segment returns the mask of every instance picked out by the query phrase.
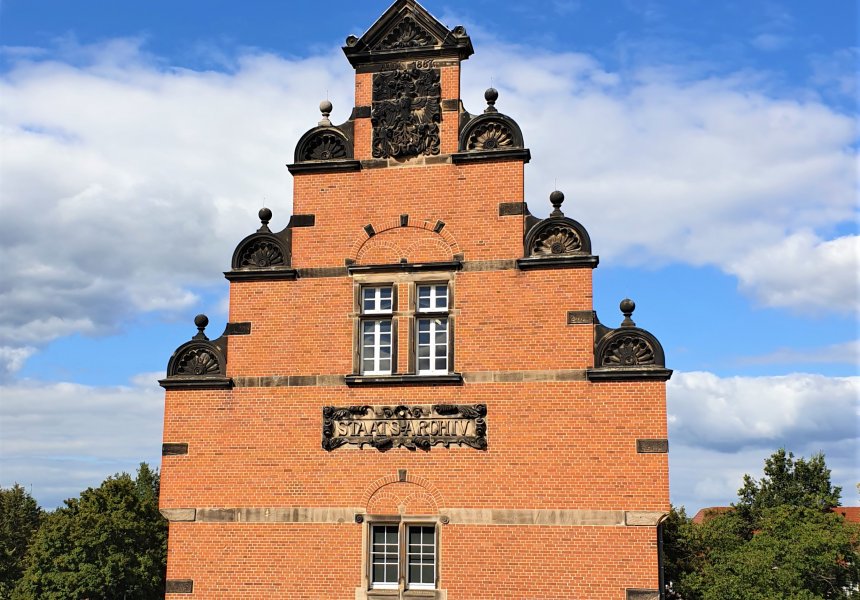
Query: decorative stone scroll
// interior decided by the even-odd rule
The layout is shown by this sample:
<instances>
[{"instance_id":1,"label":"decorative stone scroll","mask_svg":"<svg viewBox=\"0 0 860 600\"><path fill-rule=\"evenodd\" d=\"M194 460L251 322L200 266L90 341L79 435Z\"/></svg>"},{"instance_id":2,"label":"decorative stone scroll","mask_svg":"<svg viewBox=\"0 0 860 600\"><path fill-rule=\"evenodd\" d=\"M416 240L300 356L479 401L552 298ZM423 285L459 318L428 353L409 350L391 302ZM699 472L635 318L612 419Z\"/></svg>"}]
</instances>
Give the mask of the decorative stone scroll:
<instances>
[{"instance_id":1,"label":"decorative stone scroll","mask_svg":"<svg viewBox=\"0 0 860 600\"><path fill-rule=\"evenodd\" d=\"M624 299L620 304L620 308L625 318L617 329L612 329L595 322L595 335L594 368L587 370L587 378L592 381L605 380L626 380L633 379L666 381L673 372L665 367L665 355L661 344L653 334L637 326L631 317L636 305L631 299Z\"/></svg>"},{"instance_id":2,"label":"decorative stone scroll","mask_svg":"<svg viewBox=\"0 0 860 600\"><path fill-rule=\"evenodd\" d=\"M373 83L371 119L373 130L372 152L374 158L407 158L423 155L435 155L440 153L441 91L439 69L412 69L386 71L373 74Z\"/></svg>"},{"instance_id":3,"label":"decorative stone scroll","mask_svg":"<svg viewBox=\"0 0 860 600\"><path fill-rule=\"evenodd\" d=\"M328 452L348 444L363 448L367 446L383 451L399 446L412 450L428 450L435 445L443 445L447 448L453 445L466 446L481 450L487 449L486 430L487 407L483 404L468 405L448 404L436 405L358 406L343 407L329 406L323 407L323 426L322 447Z\"/></svg>"},{"instance_id":4,"label":"decorative stone scroll","mask_svg":"<svg viewBox=\"0 0 860 600\"><path fill-rule=\"evenodd\" d=\"M226 339L223 335L215 340L211 340L205 335L204 331L209 321L207 317L201 314L196 316L194 322L198 329L198 333L189 341L179 347L173 354L168 362L166 379L158 380L161 386L167 388L192 388L196 387L219 388L232 386L232 381L226 375Z\"/></svg>"}]
</instances>

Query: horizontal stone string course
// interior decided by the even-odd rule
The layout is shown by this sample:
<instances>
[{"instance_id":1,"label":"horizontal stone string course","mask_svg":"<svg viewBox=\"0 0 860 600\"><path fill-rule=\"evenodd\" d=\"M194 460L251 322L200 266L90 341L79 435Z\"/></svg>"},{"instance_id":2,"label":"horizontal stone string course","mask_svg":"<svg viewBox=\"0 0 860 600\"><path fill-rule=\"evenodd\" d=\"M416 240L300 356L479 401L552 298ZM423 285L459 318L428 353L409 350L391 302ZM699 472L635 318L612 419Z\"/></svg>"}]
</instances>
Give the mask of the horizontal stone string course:
<instances>
[{"instance_id":1,"label":"horizontal stone string course","mask_svg":"<svg viewBox=\"0 0 860 600\"><path fill-rule=\"evenodd\" d=\"M441 523L455 525L530 525L553 526L600 526L655 527L667 513L653 511L598 510L578 509L516 509L446 508L440 516ZM273 508L254 507L250 508L196 508L162 509L162 516L173 522L244 523L319 523L338 524L362 522L355 516L364 514L366 509L359 507L289 507Z\"/></svg>"},{"instance_id":2,"label":"horizontal stone string course","mask_svg":"<svg viewBox=\"0 0 860 600\"><path fill-rule=\"evenodd\" d=\"M565 370L490 371L462 373L464 383L506 383L552 381L586 381L586 371L582 369L569 369ZM285 375L283 376L237 376L233 378L234 386L238 388L249 387L295 387L332 386L345 386L345 380L343 375Z\"/></svg>"}]
</instances>

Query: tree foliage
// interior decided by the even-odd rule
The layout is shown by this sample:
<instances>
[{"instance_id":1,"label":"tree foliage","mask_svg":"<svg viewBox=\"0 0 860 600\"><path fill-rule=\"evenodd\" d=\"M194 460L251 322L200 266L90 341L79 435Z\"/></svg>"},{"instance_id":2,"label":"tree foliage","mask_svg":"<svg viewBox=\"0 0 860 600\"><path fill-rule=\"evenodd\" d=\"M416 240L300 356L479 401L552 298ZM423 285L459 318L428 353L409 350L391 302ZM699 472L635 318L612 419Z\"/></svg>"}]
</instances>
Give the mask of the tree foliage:
<instances>
[{"instance_id":1,"label":"tree foliage","mask_svg":"<svg viewBox=\"0 0 860 600\"><path fill-rule=\"evenodd\" d=\"M45 517L28 553L28 566L13 595L14 600L57 600L75 598L91 600L147 600L163 597L166 559L167 526L158 511L159 475L142 462L135 479L124 473L110 477L97 488L89 488L76 499L65 500L65 505Z\"/></svg>"},{"instance_id":2,"label":"tree foliage","mask_svg":"<svg viewBox=\"0 0 860 600\"><path fill-rule=\"evenodd\" d=\"M764 475L758 482L747 474L733 510L712 515L701 525L693 524L682 510L674 510L664 524L664 561L668 600L844 600L860 597L860 529L830 509L838 505L841 490L830 483L830 472L820 454L807 461L802 458L795 460L792 454L780 449L765 461Z\"/></svg>"},{"instance_id":3,"label":"tree foliage","mask_svg":"<svg viewBox=\"0 0 860 600\"><path fill-rule=\"evenodd\" d=\"M39 527L42 512L34 499L23 487L17 483L8 489L0 488L0 600L8 600L15 585L22 575L26 566L25 559L27 550Z\"/></svg>"},{"instance_id":4,"label":"tree foliage","mask_svg":"<svg viewBox=\"0 0 860 600\"><path fill-rule=\"evenodd\" d=\"M828 511L839 505L841 488L832 486L830 469L827 468L823 454L817 453L807 460L802 457L795 460L793 454L782 448L765 460L764 475L758 482L748 474L744 476L743 485L738 492L739 501L734 505L742 515L751 520L758 518L763 510L786 505Z\"/></svg>"}]
</instances>

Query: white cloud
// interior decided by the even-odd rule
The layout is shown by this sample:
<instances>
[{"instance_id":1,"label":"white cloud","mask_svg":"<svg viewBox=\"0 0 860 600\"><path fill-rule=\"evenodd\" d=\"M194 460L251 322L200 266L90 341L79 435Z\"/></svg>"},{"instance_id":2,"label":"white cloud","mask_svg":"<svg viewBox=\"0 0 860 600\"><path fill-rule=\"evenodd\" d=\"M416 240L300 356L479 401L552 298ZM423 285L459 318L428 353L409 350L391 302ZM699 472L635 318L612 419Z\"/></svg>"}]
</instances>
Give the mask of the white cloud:
<instances>
[{"instance_id":1,"label":"white cloud","mask_svg":"<svg viewBox=\"0 0 860 600\"><path fill-rule=\"evenodd\" d=\"M752 249L750 253L727 266L727 270L738 277L741 288L752 294L764 305L779 307L795 307L802 310L818 312L840 308L846 312L855 311L860 299L860 236L843 236L826 242L808 231L799 231L770 246Z\"/></svg>"},{"instance_id":2,"label":"white cloud","mask_svg":"<svg viewBox=\"0 0 860 600\"><path fill-rule=\"evenodd\" d=\"M851 501L854 484L860 480L857 461L860 444L857 437L860 424L860 377L827 377L813 374L755 377L721 377L705 372L676 373L668 384L668 400L671 472L673 501L696 507L727 504L734 501L744 473L760 475L764 459L781 446L801 457L823 451L833 474L833 481L844 488L843 497Z\"/></svg>"},{"instance_id":3,"label":"white cloud","mask_svg":"<svg viewBox=\"0 0 860 600\"><path fill-rule=\"evenodd\" d=\"M200 302L195 287L219 285L235 244L256 227L256 209L266 204L275 210L274 228L284 226L290 213L292 180L285 168L300 135L318 121L317 102L328 93L335 105L335 121L345 120L352 106L352 71L339 51L297 60L250 52L234 56L229 72L197 71L167 66L141 49L141 40L119 40L84 47L66 39L60 57L50 60L34 52L6 52L18 64L0 78L0 135L5 151L0 168L0 261L4 266L0 288L0 344L13 348L34 347L74 332L100 335L114 330L133 312L178 309ZM857 305L852 238L826 239L833 226L852 219L855 211L855 133L852 119L818 102L771 98L757 73L695 80L684 69L656 68L632 72L609 72L591 56L572 53L548 54L484 39L477 54L464 65L463 99L473 113L482 110L483 89L493 75L501 94L497 107L519 120L534 159L527 169L527 198L536 214L545 214L554 180L567 194L564 211L586 225L603 260L614 264L683 263L714 266L739 277L743 290L769 305L848 311ZM778 261L790 251L803 268L784 268ZM822 291L810 294L809 272Z\"/></svg>"},{"instance_id":4,"label":"white cloud","mask_svg":"<svg viewBox=\"0 0 860 600\"><path fill-rule=\"evenodd\" d=\"M142 460L154 466L160 465L160 448L163 417L163 392L155 383L156 375L148 374L136 378L134 387L96 387L65 383L20 382L0 388L0 486L7 487L17 482L29 488L40 503L47 509L57 505L65 498L76 496L86 487L97 485L106 477L120 471L133 472Z\"/></svg>"}]
</instances>

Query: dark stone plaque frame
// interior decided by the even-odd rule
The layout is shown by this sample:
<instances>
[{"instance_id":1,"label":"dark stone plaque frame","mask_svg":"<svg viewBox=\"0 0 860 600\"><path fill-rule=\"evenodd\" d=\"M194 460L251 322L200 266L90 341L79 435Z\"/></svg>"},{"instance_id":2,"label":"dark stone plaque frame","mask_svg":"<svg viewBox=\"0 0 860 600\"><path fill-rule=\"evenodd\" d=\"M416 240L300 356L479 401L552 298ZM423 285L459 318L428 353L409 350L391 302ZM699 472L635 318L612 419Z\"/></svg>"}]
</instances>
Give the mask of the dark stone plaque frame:
<instances>
[{"instance_id":1,"label":"dark stone plaque frame","mask_svg":"<svg viewBox=\"0 0 860 600\"><path fill-rule=\"evenodd\" d=\"M323 406L322 423L322 448L331 451L346 445L355 445L362 449L367 446L383 451L398 447L402 447L413 451L418 449L428 451L435 445L442 445L447 448L453 445L466 446L480 450L487 450L486 427L487 408L485 404L462 405L458 404L371 406L367 405L343 407L331 406ZM406 421L435 420L468 420L474 423L474 435L365 435L341 436L334 434L337 422L368 421L377 421L398 422L400 431L406 430Z\"/></svg>"}]
</instances>

